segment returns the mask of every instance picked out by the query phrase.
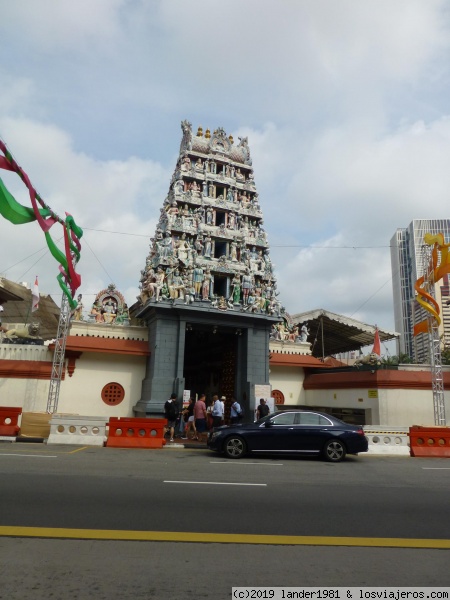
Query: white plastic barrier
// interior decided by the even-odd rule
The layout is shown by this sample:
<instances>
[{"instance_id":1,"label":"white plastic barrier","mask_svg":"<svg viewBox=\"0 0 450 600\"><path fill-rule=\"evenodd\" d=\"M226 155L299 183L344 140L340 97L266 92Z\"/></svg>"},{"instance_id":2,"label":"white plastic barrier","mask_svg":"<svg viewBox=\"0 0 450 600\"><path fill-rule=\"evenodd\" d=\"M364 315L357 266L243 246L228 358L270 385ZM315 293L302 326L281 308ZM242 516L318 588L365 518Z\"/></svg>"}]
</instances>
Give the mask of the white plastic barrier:
<instances>
[{"instance_id":1,"label":"white plastic barrier","mask_svg":"<svg viewBox=\"0 0 450 600\"><path fill-rule=\"evenodd\" d=\"M56 414L52 416L50 423L50 434L47 441L48 444L61 444L88 445L103 446L106 441L106 426L107 422L104 417L95 417L71 415L60 415Z\"/></svg>"},{"instance_id":2,"label":"white plastic barrier","mask_svg":"<svg viewBox=\"0 0 450 600\"><path fill-rule=\"evenodd\" d=\"M369 454L400 455L409 455L409 429L406 427L393 427L371 426L364 426L364 432L369 441Z\"/></svg>"}]
</instances>

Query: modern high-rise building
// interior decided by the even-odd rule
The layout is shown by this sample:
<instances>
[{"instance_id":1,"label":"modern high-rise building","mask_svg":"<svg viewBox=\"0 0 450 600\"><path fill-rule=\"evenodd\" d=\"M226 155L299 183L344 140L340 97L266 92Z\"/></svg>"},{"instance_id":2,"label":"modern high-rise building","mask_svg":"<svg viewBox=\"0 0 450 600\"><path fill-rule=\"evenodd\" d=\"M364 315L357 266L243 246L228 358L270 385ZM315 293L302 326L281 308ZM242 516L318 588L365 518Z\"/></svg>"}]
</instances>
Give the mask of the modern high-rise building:
<instances>
[{"instance_id":1,"label":"modern high-rise building","mask_svg":"<svg viewBox=\"0 0 450 600\"><path fill-rule=\"evenodd\" d=\"M450 242L450 219L415 219L406 228L398 229L392 238L390 242L394 307L395 328L400 334L397 344L397 353L406 354L415 362L429 362L429 351L428 336L420 333L415 339L413 333L414 324L426 317L425 312L415 300L415 291L414 286L418 278L424 274L424 256L426 258L424 236L427 232L433 234L442 233L446 242ZM449 298L448 276L435 286L435 297L440 307L442 321L441 326L441 334L443 342L446 346L450 346L450 309L446 303Z\"/></svg>"}]
</instances>

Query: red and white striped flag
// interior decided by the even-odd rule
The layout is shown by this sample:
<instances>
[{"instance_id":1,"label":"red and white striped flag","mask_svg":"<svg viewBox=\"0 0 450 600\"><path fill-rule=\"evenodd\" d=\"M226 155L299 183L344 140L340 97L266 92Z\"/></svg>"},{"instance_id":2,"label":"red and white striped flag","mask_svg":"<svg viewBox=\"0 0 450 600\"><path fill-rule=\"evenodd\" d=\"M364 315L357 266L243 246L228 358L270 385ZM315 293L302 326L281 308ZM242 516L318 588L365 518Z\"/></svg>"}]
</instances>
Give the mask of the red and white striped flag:
<instances>
[{"instance_id":1,"label":"red and white striped flag","mask_svg":"<svg viewBox=\"0 0 450 600\"><path fill-rule=\"evenodd\" d=\"M36 275L36 278L34 286L32 292L32 306L31 311L34 312L39 308L39 295L38 282L38 278Z\"/></svg>"}]
</instances>

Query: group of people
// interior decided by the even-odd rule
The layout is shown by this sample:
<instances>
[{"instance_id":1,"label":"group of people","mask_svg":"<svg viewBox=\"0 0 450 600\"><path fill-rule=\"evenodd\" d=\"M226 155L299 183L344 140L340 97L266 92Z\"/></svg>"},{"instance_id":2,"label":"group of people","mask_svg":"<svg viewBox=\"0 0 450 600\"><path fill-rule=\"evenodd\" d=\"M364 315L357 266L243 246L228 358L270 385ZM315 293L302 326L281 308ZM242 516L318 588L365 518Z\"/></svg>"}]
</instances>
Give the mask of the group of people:
<instances>
[{"instance_id":1,"label":"group of people","mask_svg":"<svg viewBox=\"0 0 450 600\"><path fill-rule=\"evenodd\" d=\"M205 394L200 394L198 401L193 397L189 398L188 405L184 407L180 410L177 400L176 394L171 394L170 398L166 402L164 406L164 413L167 420L166 433L170 434L170 442L174 441L175 433L177 429L181 435L181 439L185 440L189 439L189 433L192 433L192 439L200 441L205 441L209 430L225 424L225 419L226 397L222 396L214 395L211 402L207 403ZM230 424L238 423L244 416L244 410L240 403L232 397L230 407ZM260 403L256 411L256 419L258 420L269 414L270 410L264 399L260 399Z\"/></svg>"}]
</instances>

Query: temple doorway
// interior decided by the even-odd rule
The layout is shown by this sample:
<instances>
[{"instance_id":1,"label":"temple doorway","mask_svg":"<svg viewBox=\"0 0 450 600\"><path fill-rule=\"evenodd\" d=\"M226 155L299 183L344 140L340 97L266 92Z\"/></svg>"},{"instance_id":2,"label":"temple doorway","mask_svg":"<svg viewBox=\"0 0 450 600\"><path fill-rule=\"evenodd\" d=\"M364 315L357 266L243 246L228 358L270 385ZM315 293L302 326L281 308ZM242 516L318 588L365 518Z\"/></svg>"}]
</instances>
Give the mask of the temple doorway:
<instances>
[{"instance_id":1,"label":"temple doorway","mask_svg":"<svg viewBox=\"0 0 450 600\"><path fill-rule=\"evenodd\" d=\"M193 396L205 393L209 402L213 395L226 396L226 419L228 416L231 403L231 398L236 392L236 381L238 337L233 328L219 329L214 326L203 327L197 326L191 328L187 327L185 341L184 370L185 389L189 390Z\"/></svg>"}]
</instances>

